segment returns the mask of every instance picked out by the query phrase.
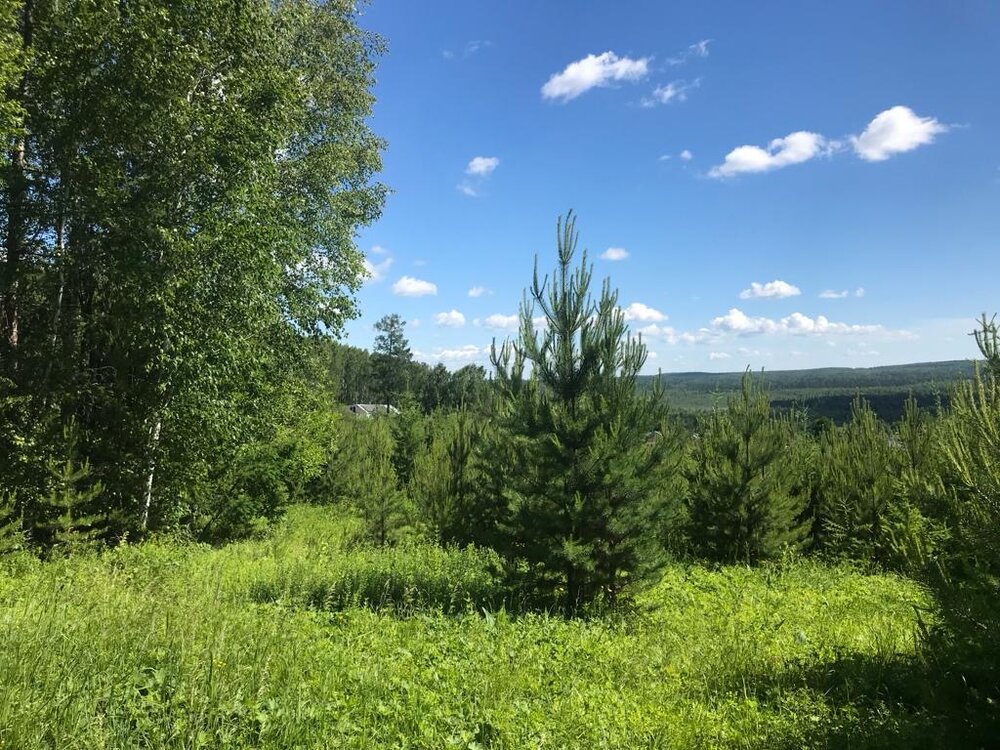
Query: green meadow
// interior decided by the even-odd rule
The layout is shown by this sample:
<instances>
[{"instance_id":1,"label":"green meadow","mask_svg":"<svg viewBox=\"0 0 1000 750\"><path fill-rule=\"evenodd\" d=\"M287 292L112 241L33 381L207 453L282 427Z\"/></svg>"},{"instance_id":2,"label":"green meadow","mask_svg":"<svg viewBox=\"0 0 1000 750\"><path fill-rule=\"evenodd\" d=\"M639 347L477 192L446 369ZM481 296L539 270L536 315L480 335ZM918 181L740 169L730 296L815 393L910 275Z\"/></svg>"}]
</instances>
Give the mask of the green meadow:
<instances>
[{"instance_id":1,"label":"green meadow","mask_svg":"<svg viewBox=\"0 0 1000 750\"><path fill-rule=\"evenodd\" d=\"M675 564L627 610L570 619L554 614L517 612L495 574L493 553L416 544L378 550L357 541L356 522L323 508L297 507L269 535L221 548L162 541L46 562L19 556L4 558L0 582L0 748L482 748L729 748L913 746L934 739L934 717L910 706L920 632L934 622L928 596L915 583L894 576L794 559L755 568Z\"/></svg>"}]
</instances>

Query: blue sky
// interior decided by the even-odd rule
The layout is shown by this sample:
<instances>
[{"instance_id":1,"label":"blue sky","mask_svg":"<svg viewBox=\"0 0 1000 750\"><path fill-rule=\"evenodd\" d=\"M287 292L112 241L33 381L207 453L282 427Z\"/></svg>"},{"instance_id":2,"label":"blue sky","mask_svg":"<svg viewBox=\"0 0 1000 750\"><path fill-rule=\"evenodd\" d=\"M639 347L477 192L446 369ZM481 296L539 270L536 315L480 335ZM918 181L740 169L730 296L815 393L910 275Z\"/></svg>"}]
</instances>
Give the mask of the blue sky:
<instances>
[{"instance_id":1,"label":"blue sky","mask_svg":"<svg viewBox=\"0 0 1000 750\"><path fill-rule=\"evenodd\" d=\"M647 372L872 365L971 357L976 349L968 334L980 312L1000 312L1000 3L992 2L575 2L527 0L431 2L372 0L361 22L387 39L389 51L379 60L373 128L388 141L381 179L392 188L382 218L358 237L374 273L358 296L363 316L347 325L347 344L371 348L374 321L393 311L405 317L411 347L421 360L457 367L470 362L486 363L490 341L506 337L537 254L543 271L555 265L555 218L572 208L597 281L610 276L634 331L642 331L650 352Z\"/></svg>"}]
</instances>

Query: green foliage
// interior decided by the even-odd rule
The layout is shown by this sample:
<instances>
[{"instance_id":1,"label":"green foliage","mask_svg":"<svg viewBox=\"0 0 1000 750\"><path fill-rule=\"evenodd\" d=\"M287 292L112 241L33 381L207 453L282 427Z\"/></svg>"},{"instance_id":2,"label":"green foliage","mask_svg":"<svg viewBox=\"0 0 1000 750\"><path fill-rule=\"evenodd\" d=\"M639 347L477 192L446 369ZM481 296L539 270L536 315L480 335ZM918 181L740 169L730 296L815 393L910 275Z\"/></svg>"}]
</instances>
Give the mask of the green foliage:
<instances>
[{"instance_id":1,"label":"green foliage","mask_svg":"<svg viewBox=\"0 0 1000 750\"><path fill-rule=\"evenodd\" d=\"M803 468L794 445L801 440L789 420L772 414L766 389L746 370L739 395L730 397L726 410L716 410L701 425L692 450L689 509L691 541L701 553L716 561L755 563L778 556L784 549L799 549L805 537L804 513L808 499L798 473Z\"/></svg>"},{"instance_id":2,"label":"green foliage","mask_svg":"<svg viewBox=\"0 0 1000 750\"><path fill-rule=\"evenodd\" d=\"M6 747L28 750L56 747L254 748L491 747L777 748L968 746L945 711L922 707L915 683L920 665L913 641L919 627L914 608L930 605L922 589L903 579L805 561L787 565L713 570L674 564L637 602L642 607L626 615L582 620L477 609L497 593L488 553L404 546L383 550L350 547L354 522L323 509L295 507L272 536L218 548L158 541L43 563L0 561L0 612L5 643L0 652L0 737Z\"/></svg>"},{"instance_id":3,"label":"green foliage","mask_svg":"<svg viewBox=\"0 0 1000 750\"><path fill-rule=\"evenodd\" d=\"M25 62L22 45L22 37L19 31L20 22L23 12L23 3L19 0L0 0L0 145L0 168L6 168L9 156L8 145L19 129L23 115L22 105L17 96L11 96L10 92L15 91L22 76Z\"/></svg>"},{"instance_id":4,"label":"green foliage","mask_svg":"<svg viewBox=\"0 0 1000 750\"><path fill-rule=\"evenodd\" d=\"M533 284L522 305L520 338L492 352L500 398L494 435L485 445L482 473L488 476L482 498L485 519L498 522L498 544L535 594L570 611L600 600L612 603L627 589L645 583L664 562L663 538L680 494L676 481L680 450L674 435L666 426L667 408L659 393L637 395L634 382L646 359L646 347L630 335L616 296L606 281L598 299L590 297L592 269L585 257L573 267L577 240L573 216L557 226L558 266L553 276L540 279L536 266ZM534 326L535 305L539 306L547 324L540 332Z\"/></svg>"},{"instance_id":5,"label":"green foliage","mask_svg":"<svg viewBox=\"0 0 1000 750\"><path fill-rule=\"evenodd\" d=\"M23 518L14 495L10 494L0 489L0 556L23 548L24 544Z\"/></svg>"},{"instance_id":6,"label":"green foliage","mask_svg":"<svg viewBox=\"0 0 1000 750\"><path fill-rule=\"evenodd\" d=\"M400 488L393 461L395 447L391 423L394 416L378 416L347 421L339 446L330 466L330 485L333 497L356 511L363 523L363 536L381 546L398 541L404 529L410 525L412 513L407 496Z\"/></svg>"},{"instance_id":7,"label":"green foliage","mask_svg":"<svg viewBox=\"0 0 1000 750\"><path fill-rule=\"evenodd\" d=\"M852 403L859 395L867 401L882 420L893 423L902 418L906 401L913 397L922 408L932 408L939 402L947 403L952 382L972 377L973 364L966 360L896 365L868 368L823 368L764 372L759 376L768 387L772 407L780 412L806 408L813 418L827 418L838 424L846 423L852 417ZM711 411L719 401L740 391L742 373L668 373L657 376L640 376L637 383L640 389L650 389L658 381L674 410L688 415Z\"/></svg>"},{"instance_id":8,"label":"green foliage","mask_svg":"<svg viewBox=\"0 0 1000 750\"><path fill-rule=\"evenodd\" d=\"M91 477L91 470L88 460L79 458L79 430L72 421L63 429L63 447L64 457L60 461L53 460L49 462L48 469L51 489L42 502L42 513L46 520L39 525L39 530L46 535L48 546L64 554L80 551L91 545L102 531L102 519L100 514L94 512L95 502L104 491L103 485Z\"/></svg>"},{"instance_id":9,"label":"green foliage","mask_svg":"<svg viewBox=\"0 0 1000 750\"><path fill-rule=\"evenodd\" d=\"M818 522L815 545L826 553L888 567L918 572L933 564L947 538L942 502L945 492L941 477L942 455L938 447L939 425L910 398L905 404L903 418L895 430L880 420L865 400L855 400L853 418L846 425L826 431L820 438L820 467L816 501Z\"/></svg>"},{"instance_id":10,"label":"green foliage","mask_svg":"<svg viewBox=\"0 0 1000 750\"><path fill-rule=\"evenodd\" d=\"M896 496L895 478L898 474L899 456L888 427L878 419L867 403L859 399L855 401L852 420L844 427L828 432L823 440L820 514L823 520L823 546L833 553L860 560L872 559L883 564L888 562L891 554L890 531Z\"/></svg>"},{"instance_id":11,"label":"green foliage","mask_svg":"<svg viewBox=\"0 0 1000 750\"><path fill-rule=\"evenodd\" d=\"M398 314L393 313L382 317L374 326L380 334L376 337L371 360L372 370L375 381L374 389L379 398L379 403L398 405L401 396L409 389L408 375L412 358L408 342L404 334L405 323Z\"/></svg>"},{"instance_id":12,"label":"green foliage","mask_svg":"<svg viewBox=\"0 0 1000 750\"><path fill-rule=\"evenodd\" d=\"M431 537L442 543L467 543L484 540L476 533L481 527L481 519L476 517L476 502L481 480L475 461L475 450L482 437L482 427L470 412L463 410L455 413L437 415L432 424L432 436L425 450L417 457L409 487L410 494Z\"/></svg>"},{"instance_id":13,"label":"green foliage","mask_svg":"<svg viewBox=\"0 0 1000 750\"><path fill-rule=\"evenodd\" d=\"M956 518L963 553L981 564L995 574L1000 574L1000 451L1000 377L980 373L973 382L958 386L953 396L952 419L948 421L945 437L945 451L952 471L958 497Z\"/></svg>"},{"instance_id":14,"label":"green foliage","mask_svg":"<svg viewBox=\"0 0 1000 750\"><path fill-rule=\"evenodd\" d=\"M93 475L106 488L99 503L123 533L174 527L206 528L235 485L234 468L282 443L288 397L300 380L295 372L305 334L335 335L356 311L353 296L361 281L363 259L355 244L356 228L378 217L385 189L375 182L382 144L367 127L378 39L358 28L354 4L308 0L230 2L197 0L177 4L68 0L31 3L31 47L26 56L30 86L11 89L23 114L24 135L0 189L0 216L6 239L0 274L0 376L9 379L27 411L26 423L44 425L75 419ZM27 465L45 466L55 434L39 440L21 430ZM31 509L46 496L35 475L16 474L19 500ZM7 67L2 26L0 73Z\"/></svg>"}]
</instances>

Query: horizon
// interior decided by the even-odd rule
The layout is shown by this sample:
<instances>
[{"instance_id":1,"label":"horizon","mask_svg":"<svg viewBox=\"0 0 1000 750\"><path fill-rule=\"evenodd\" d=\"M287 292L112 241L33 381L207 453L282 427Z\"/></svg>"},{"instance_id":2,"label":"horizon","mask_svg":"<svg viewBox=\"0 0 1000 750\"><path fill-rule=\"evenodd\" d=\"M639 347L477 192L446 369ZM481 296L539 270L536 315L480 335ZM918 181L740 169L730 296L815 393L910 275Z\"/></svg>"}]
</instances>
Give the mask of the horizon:
<instances>
[{"instance_id":1,"label":"horizon","mask_svg":"<svg viewBox=\"0 0 1000 750\"><path fill-rule=\"evenodd\" d=\"M1000 97L984 95L983 71L1000 69L1000 6L969 3L954 7L848 3L831 15L814 2L763 17L750 5L685 3L669 9L648 1L613 7L563 2L536 4L521 1L490 8L451 2L436 14L406 3L376 2L362 10L361 24L386 38L389 50L378 61L372 128L388 141L381 178L391 189L382 217L358 236L372 275L357 295L361 317L346 324L344 343L370 349L376 319L399 312L416 358L455 369L469 363L488 365L489 343L510 336L536 253L542 273L555 266L555 219L575 209L581 249L588 248L596 285L609 276L634 332L641 332L651 354L643 373L856 367L975 358L971 332L979 315L1000 309L991 282L1000 270L994 237L1000 236L1000 162L992 137L1000 124Z\"/></svg>"}]
</instances>

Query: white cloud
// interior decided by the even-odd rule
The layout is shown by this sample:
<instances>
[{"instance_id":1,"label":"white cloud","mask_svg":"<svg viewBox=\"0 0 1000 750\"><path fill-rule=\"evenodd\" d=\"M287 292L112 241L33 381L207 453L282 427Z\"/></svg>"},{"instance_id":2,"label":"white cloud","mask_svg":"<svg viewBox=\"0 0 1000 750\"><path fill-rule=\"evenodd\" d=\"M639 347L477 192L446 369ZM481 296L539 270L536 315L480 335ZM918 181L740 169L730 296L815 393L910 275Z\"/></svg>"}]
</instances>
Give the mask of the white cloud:
<instances>
[{"instance_id":1,"label":"white cloud","mask_svg":"<svg viewBox=\"0 0 1000 750\"><path fill-rule=\"evenodd\" d=\"M655 88L651 96L642 100L641 103L643 107L652 107L658 104L669 104L675 102L682 102L686 100L690 90L696 88L700 85L701 79L697 79L692 82L688 83L682 80L673 81L665 85L659 86Z\"/></svg>"},{"instance_id":2,"label":"white cloud","mask_svg":"<svg viewBox=\"0 0 1000 750\"><path fill-rule=\"evenodd\" d=\"M692 44L680 54L673 57L667 58L667 63L674 66L683 64L693 57L706 58L709 54L709 45L712 39L705 39Z\"/></svg>"},{"instance_id":3,"label":"white cloud","mask_svg":"<svg viewBox=\"0 0 1000 750\"><path fill-rule=\"evenodd\" d=\"M740 335L752 335L770 333L807 334L861 334L886 333L882 325L862 325L833 322L822 315L812 318L797 312L779 320L762 317L751 317L734 307L725 315L712 319L712 326L719 330ZM896 332L896 334L906 336L906 332Z\"/></svg>"},{"instance_id":4,"label":"white cloud","mask_svg":"<svg viewBox=\"0 0 1000 750\"><path fill-rule=\"evenodd\" d=\"M600 255L600 259L611 261L620 261L628 258L629 254L626 249L618 247L610 247Z\"/></svg>"},{"instance_id":5,"label":"white cloud","mask_svg":"<svg viewBox=\"0 0 1000 750\"><path fill-rule=\"evenodd\" d=\"M710 352L708 356L710 360L721 360L730 359L731 355L725 352L718 352L714 351Z\"/></svg>"},{"instance_id":6,"label":"white cloud","mask_svg":"<svg viewBox=\"0 0 1000 750\"><path fill-rule=\"evenodd\" d=\"M818 296L823 299L841 299L846 298L849 294L847 290L835 291L837 290L828 290L830 289L822 291Z\"/></svg>"},{"instance_id":7,"label":"white cloud","mask_svg":"<svg viewBox=\"0 0 1000 750\"><path fill-rule=\"evenodd\" d=\"M478 298L491 292L488 289L482 286L472 286L468 291L468 296L474 298Z\"/></svg>"},{"instance_id":8,"label":"white cloud","mask_svg":"<svg viewBox=\"0 0 1000 750\"><path fill-rule=\"evenodd\" d=\"M693 157L692 151L685 149L680 152L679 156L682 160L686 161L690 161Z\"/></svg>"},{"instance_id":9,"label":"white cloud","mask_svg":"<svg viewBox=\"0 0 1000 750\"><path fill-rule=\"evenodd\" d=\"M689 50L693 55L700 57L707 57L709 54L709 45L712 40L708 39L698 41L694 44L690 45Z\"/></svg>"},{"instance_id":10,"label":"white cloud","mask_svg":"<svg viewBox=\"0 0 1000 750\"><path fill-rule=\"evenodd\" d=\"M493 46L493 42L488 40L473 40L468 42L465 47L464 53L467 57L472 55L479 51Z\"/></svg>"},{"instance_id":11,"label":"white cloud","mask_svg":"<svg viewBox=\"0 0 1000 750\"><path fill-rule=\"evenodd\" d=\"M627 57L618 57L614 52L608 51L598 55L591 54L580 60L570 63L562 72L552 75L541 89L543 98L558 100L565 103L596 87L604 87L618 81L636 81L646 76L649 71L649 58L632 59Z\"/></svg>"},{"instance_id":12,"label":"white cloud","mask_svg":"<svg viewBox=\"0 0 1000 750\"><path fill-rule=\"evenodd\" d=\"M623 310L624 316L626 321L632 321L648 323L654 323L661 322L667 319L666 315L660 311L639 302L634 302Z\"/></svg>"},{"instance_id":13,"label":"white cloud","mask_svg":"<svg viewBox=\"0 0 1000 750\"><path fill-rule=\"evenodd\" d=\"M711 332L704 329L697 332L679 332L670 326L660 326L655 324L651 324L639 329L638 333L642 335L644 339L654 339L661 340L671 345L680 343L691 344L700 343L710 336Z\"/></svg>"},{"instance_id":14,"label":"white cloud","mask_svg":"<svg viewBox=\"0 0 1000 750\"><path fill-rule=\"evenodd\" d=\"M467 175L474 176L486 176L492 173L500 164L500 159L496 157L475 156L468 164L465 171Z\"/></svg>"},{"instance_id":15,"label":"white cloud","mask_svg":"<svg viewBox=\"0 0 1000 750\"><path fill-rule=\"evenodd\" d=\"M740 299L750 299L771 298L780 299L800 295L802 291L797 287L780 280L775 280L763 284L756 282L752 282L750 287L741 291L739 295Z\"/></svg>"},{"instance_id":16,"label":"white cloud","mask_svg":"<svg viewBox=\"0 0 1000 750\"><path fill-rule=\"evenodd\" d=\"M486 327L500 330L515 331L518 329L520 320L519 316L515 314L513 315L493 314L486 317L482 322Z\"/></svg>"},{"instance_id":17,"label":"white cloud","mask_svg":"<svg viewBox=\"0 0 1000 750\"><path fill-rule=\"evenodd\" d=\"M821 134L805 131L796 131L782 138L776 138L769 143L766 149L752 145L743 145L732 150L726 156L723 164L713 167L708 173L710 177L725 178L744 173L760 173L807 161L817 156L832 153L840 144L829 141Z\"/></svg>"},{"instance_id":18,"label":"white cloud","mask_svg":"<svg viewBox=\"0 0 1000 750\"><path fill-rule=\"evenodd\" d=\"M747 335L774 332L779 328L774 320L765 317L751 318L737 308L731 308L726 315L714 318L711 322L713 327L740 335Z\"/></svg>"},{"instance_id":19,"label":"white cloud","mask_svg":"<svg viewBox=\"0 0 1000 750\"><path fill-rule=\"evenodd\" d=\"M465 316L460 312L454 309L450 311L448 312L442 312L435 315L435 320L438 325L448 327L460 327L465 325Z\"/></svg>"},{"instance_id":20,"label":"white cloud","mask_svg":"<svg viewBox=\"0 0 1000 750\"><path fill-rule=\"evenodd\" d=\"M471 343L457 348L445 349L437 348L433 352L413 351L414 357L421 361L430 362L440 362L452 366L461 366L471 363L484 361L490 352L490 347L480 347Z\"/></svg>"},{"instance_id":21,"label":"white cloud","mask_svg":"<svg viewBox=\"0 0 1000 750\"><path fill-rule=\"evenodd\" d=\"M369 251L369 254L374 255L384 255L388 254L388 250L378 245L374 245Z\"/></svg>"},{"instance_id":22,"label":"white cloud","mask_svg":"<svg viewBox=\"0 0 1000 750\"><path fill-rule=\"evenodd\" d=\"M393 258L387 258L379 263L373 263L367 259L364 260L364 266L368 279L374 282L379 282L383 280L388 270L393 264Z\"/></svg>"},{"instance_id":23,"label":"white cloud","mask_svg":"<svg viewBox=\"0 0 1000 750\"><path fill-rule=\"evenodd\" d=\"M417 297L437 294L437 287L434 283L408 276L403 276L393 284L392 289L393 293L402 296L408 296Z\"/></svg>"},{"instance_id":24,"label":"white cloud","mask_svg":"<svg viewBox=\"0 0 1000 750\"><path fill-rule=\"evenodd\" d=\"M468 183L464 182L457 185L457 189L464 195L471 197L478 197L479 195L478 190Z\"/></svg>"},{"instance_id":25,"label":"white cloud","mask_svg":"<svg viewBox=\"0 0 1000 750\"><path fill-rule=\"evenodd\" d=\"M863 287L859 287L854 291L854 296L860 298L865 296L865 290Z\"/></svg>"},{"instance_id":26,"label":"white cloud","mask_svg":"<svg viewBox=\"0 0 1000 750\"><path fill-rule=\"evenodd\" d=\"M471 40L466 43L462 52L462 57L467 58L482 50L493 46L493 42L488 40ZM442 51L442 57L446 60L452 60L456 59L456 53L450 49L446 49Z\"/></svg>"},{"instance_id":27,"label":"white cloud","mask_svg":"<svg viewBox=\"0 0 1000 750\"><path fill-rule=\"evenodd\" d=\"M895 154L910 151L920 146L932 143L937 135L947 131L949 127L930 117L920 117L906 106L895 106L878 114L868 125L861 135L851 138L855 153L865 161L883 161Z\"/></svg>"},{"instance_id":28,"label":"white cloud","mask_svg":"<svg viewBox=\"0 0 1000 750\"><path fill-rule=\"evenodd\" d=\"M664 154L658 157L659 162L660 161L668 161L672 159L672 156L668 154Z\"/></svg>"}]
</instances>

